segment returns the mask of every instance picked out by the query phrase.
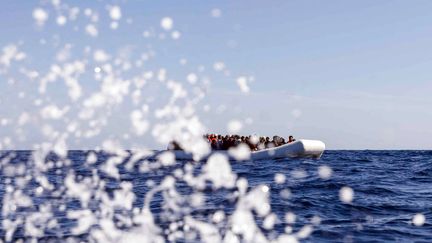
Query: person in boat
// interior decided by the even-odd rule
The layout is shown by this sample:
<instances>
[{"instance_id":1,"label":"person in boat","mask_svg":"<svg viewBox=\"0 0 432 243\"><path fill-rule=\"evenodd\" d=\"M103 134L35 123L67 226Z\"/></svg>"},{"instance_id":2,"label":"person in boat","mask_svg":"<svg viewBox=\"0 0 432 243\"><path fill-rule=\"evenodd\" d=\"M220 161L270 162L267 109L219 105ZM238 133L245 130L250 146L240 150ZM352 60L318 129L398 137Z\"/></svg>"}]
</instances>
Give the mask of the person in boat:
<instances>
[{"instance_id":1,"label":"person in boat","mask_svg":"<svg viewBox=\"0 0 432 243\"><path fill-rule=\"evenodd\" d=\"M222 145L221 149L224 150L228 150L229 146L229 136L227 135L224 137L222 137Z\"/></svg>"},{"instance_id":2,"label":"person in boat","mask_svg":"<svg viewBox=\"0 0 432 243\"><path fill-rule=\"evenodd\" d=\"M268 148L268 146L270 142L270 138L268 137L266 137L264 142L265 148Z\"/></svg>"},{"instance_id":3,"label":"person in boat","mask_svg":"<svg viewBox=\"0 0 432 243\"><path fill-rule=\"evenodd\" d=\"M179 144L175 141L173 141L169 143L167 150L183 150Z\"/></svg>"},{"instance_id":4,"label":"person in boat","mask_svg":"<svg viewBox=\"0 0 432 243\"><path fill-rule=\"evenodd\" d=\"M274 136L273 137L273 138L271 142L272 143L274 147L278 147L283 145L286 144L285 139L282 137L276 135Z\"/></svg>"},{"instance_id":5,"label":"person in boat","mask_svg":"<svg viewBox=\"0 0 432 243\"><path fill-rule=\"evenodd\" d=\"M265 148L271 148L275 147L275 145L273 141L272 140L271 142L269 137L266 137L265 146Z\"/></svg>"},{"instance_id":6,"label":"person in boat","mask_svg":"<svg viewBox=\"0 0 432 243\"><path fill-rule=\"evenodd\" d=\"M249 148L252 152L253 151L255 150L254 145L251 140L251 136L249 136L245 138L245 143Z\"/></svg>"},{"instance_id":7,"label":"person in boat","mask_svg":"<svg viewBox=\"0 0 432 243\"><path fill-rule=\"evenodd\" d=\"M235 146L239 146L241 144L245 142L240 138L242 137L237 135L235 141Z\"/></svg>"},{"instance_id":8,"label":"person in boat","mask_svg":"<svg viewBox=\"0 0 432 243\"><path fill-rule=\"evenodd\" d=\"M237 144L237 140L235 135L234 134L231 138L230 143L230 147L235 147Z\"/></svg>"},{"instance_id":9,"label":"person in boat","mask_svg":"<svg viewBox=\"0 0 432 243\"><path fill-rule=\"evenodd\" d=\"M260 150L265 149L265 139L264 137L260 137L259 139L259 143L257 145L257 150Z\"/></svg>"},{"instance_id":10,"label":"person in boat","mask_svg":"<svg viewBox=\"0 0 432 243\"><path fill-rule=\"evenodd\" d=\"M286 143L290 143L296 141L292 135L290 135L288 139L288 142Z\"/></svg>"},{"instance_id":11,"label":"person in boat","mask_svg":"<svg viewBox=\"0 0 432 243\"><path fill-rule=\"evenodd\" d=\"M214 139L212 140L211 141L211 146L212 150L218 150L219 148L216 140Z\"/></svg>"},{"instance_id":12,"label":"person in boat","mask_svg":"<svg viewBox=\"0 0 432 243\"><path fill-rule=\"evenodd\" d=\"M221 150L222 148L222 142L223 144L222 140L222 136L221 135L217 135L216 141L218 150Z\"/></svg>"},{"instance_id":13,"label":"person in boat","mask_svg":"<svg viewBox=\"0 0 432 243\"><path fill-rule=\"evenodd\" d=\"M218 140L216 134L212 134L210 137L210 138L209 142L212 149L214 150L218 150L219 148Z\"/></svg>"},{"instance_id":14,"label":"person in boat","mask_svg":"<svg viewBox=\"0 0 432 243\"><path fill-rule=\"evenodd\" d=\"M273 142L276 147L285 144L285 142L283 138L279 136L275 135L274 137L273 135Z\"/></svg>"}]
</instances>

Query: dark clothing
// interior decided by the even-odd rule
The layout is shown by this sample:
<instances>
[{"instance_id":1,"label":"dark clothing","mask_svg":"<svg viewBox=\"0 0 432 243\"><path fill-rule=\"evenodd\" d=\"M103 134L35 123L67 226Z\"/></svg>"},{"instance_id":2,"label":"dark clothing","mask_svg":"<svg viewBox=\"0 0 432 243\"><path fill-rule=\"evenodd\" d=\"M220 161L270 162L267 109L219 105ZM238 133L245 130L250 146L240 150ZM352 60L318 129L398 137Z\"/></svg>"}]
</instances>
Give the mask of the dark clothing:
<instances>
[{"instance_id":1,"label":"dark clothing","mask_svg":"<svg viewBox=\"0 0 432 243\"><path fill-rule=\"evenodd\" d=\"M273 136L273 144L274 142L275 146L279 146L284 144L283 142L283 138L282 138L278 136Z\"/></svg>"},{"instance_id":2,"label":"dark clothing","mask_svg":"<svg viewBox=\"0 0 432 243\"><path fill-rule=\"evenodd\" d=\"M177 142L174 141L172 142L168 145L168 150L183 150Z\"/></svg>"},{"instance_id":3,"label":"dark clothing","mask_svg":"<svg viewBox=\"0 0 432 243\"><path fill-rule=\"evenodd\" d=\"M216 140L212 140L211 143L211 147L213 150L217 150L218 148L218 146Z\"/></svg>"}]
</instances>

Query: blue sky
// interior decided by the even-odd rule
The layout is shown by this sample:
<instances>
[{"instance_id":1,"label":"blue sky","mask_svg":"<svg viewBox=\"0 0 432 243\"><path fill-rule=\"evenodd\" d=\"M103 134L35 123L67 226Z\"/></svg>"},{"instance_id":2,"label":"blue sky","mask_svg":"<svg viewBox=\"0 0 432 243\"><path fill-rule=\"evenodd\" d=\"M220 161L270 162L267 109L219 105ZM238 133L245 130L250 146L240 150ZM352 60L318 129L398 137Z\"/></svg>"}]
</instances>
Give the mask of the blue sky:
<instances>
[{"instance_id":1,"label":"blue sky","mask_svg":"<svg viewBox=\"0 0 432 243\"><path fill-rule=\"evenodd\" d=\"M90 8L98 10L100 14L98 38L93 38L83 33L84 20L80 19L60 27L52 20L56 13L50 12L49 20L42 29L36 25L32 17L32 10L39 6L51 11L49 1L3 1L0 17L0 47L17 42L27 54L26 64L41 70L47 70L52 62L57 47L69 43L73 44L74 56L87 45L117 52L126 46L134 53L146 50L150 47L157 52L157 58L148 66L165 67L173 78L183 81L189 72L199 72L200 66L206 67L205 75L212 80L207 98L203 101L202 106L207 105L211 108L208 113L199 108L200 118L210 130L220 133L226 132L226 123L233 119L253 121L246 124L242 132L270 135L278 134L287 136L292 134L300 138L321 139L332 149L431 149L432 92L432 14L432 2L427 0L403 1L394 0L332 1L232 1L167 1L70 1L69 5L76 5L81 9ZM174 29L182 33L178 40L145 39L142 35L143 31L152 30L161 33L159 22L165 15L174 19ZM12 97L7 91L5 78L1 81L2 95L0 113L4 118L15 112L31 109L27 102ZM120 5L123 15L117 30L111 30L105 8L111 4ZM241 93L235 82L236 76L254 76L254 81L250 83L251 92L246 94ZM212 70L213 63L223 61L231 73L228 77ZM82 82L83 87L91 89L98 85L93 80ZM215 7L221 11L221 17L213 18L210 13ZM188 64L184 66L177 64L181 58L188 59ZM61 94L61 87L53 87L53 93ZM40 38L47 40L48 45L40 46ZM4 126L0 134L11 134ZM17 90L26 88L17 86L9 89ZM101 136L111 135L112 130ZM150 146L161 146L148 142ZM157 97L162 97L167 94L161 93ZM87 144L94 147L95 142ZM127 23L129 17L133 22Z\"/></svg>"}]
</instances>

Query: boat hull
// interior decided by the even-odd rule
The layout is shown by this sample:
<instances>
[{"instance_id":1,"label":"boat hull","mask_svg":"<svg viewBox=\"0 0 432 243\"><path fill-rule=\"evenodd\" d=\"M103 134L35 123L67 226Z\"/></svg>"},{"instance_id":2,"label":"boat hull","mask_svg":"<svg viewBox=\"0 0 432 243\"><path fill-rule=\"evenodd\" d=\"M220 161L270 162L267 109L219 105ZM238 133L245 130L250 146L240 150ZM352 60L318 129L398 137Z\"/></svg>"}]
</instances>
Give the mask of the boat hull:
<instances>
[{"instance_id":1,"label":"boat hull","mask_svg":"<svg viewBox=\"0 0 432 243\"><path fill-rule=\"evenodd\" d=\"M319 159L322 155L325 149L325 145L322 141L316 140L306 140L302 139L291 143L285 144L281 146L251 152L250 156L250 160L278 159L279 158L314 158ZM177 160L193 160L193 155L184 151L175 150L171 152L173 152ZM231 160L237 160L227 151L221 150L217 150L202 158L201 160L205 160L214 153L219 153L224 154Z\"/></svg>"}]
</instances>

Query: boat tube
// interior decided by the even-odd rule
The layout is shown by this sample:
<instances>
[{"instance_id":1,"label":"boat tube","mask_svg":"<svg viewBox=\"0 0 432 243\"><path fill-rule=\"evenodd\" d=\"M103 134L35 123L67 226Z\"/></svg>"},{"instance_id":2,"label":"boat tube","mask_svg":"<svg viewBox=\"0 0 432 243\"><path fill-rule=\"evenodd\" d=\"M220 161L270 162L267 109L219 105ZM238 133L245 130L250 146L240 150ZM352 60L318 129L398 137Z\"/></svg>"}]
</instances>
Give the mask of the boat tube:
<instances>
[{"instance_id":1,"label":"boat tube","mask_svg":"<svg viewBox=\"0 0 432 243\"><path fill-rule=\"evenodd\" d=\"M316 140L307 140L301 139L294 142L288 143L277 147L269 148L257 151L252 151L250 154L250 160L278 159L279 158L312 158L319 159L323 153L325 149L325 145L322 141ZM184 151L176 150L172 150L177 160L193 160L193 155ZM236 160L228 151L224 150L215 150L208 155L202 158L201 160L205 160L214 153L220 153L225 155L231 160Z\"/></svg>"}]
</instances>

